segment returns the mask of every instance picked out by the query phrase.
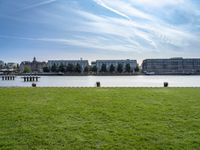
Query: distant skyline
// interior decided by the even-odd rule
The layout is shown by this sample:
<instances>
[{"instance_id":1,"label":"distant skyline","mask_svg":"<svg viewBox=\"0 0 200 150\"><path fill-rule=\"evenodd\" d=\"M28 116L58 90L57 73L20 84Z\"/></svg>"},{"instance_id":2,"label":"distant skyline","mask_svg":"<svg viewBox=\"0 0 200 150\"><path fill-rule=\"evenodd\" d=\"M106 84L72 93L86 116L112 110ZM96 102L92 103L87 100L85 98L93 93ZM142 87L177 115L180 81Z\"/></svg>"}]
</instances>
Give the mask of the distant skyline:
<instances>
[{"instance_id":1,"label":"distant skyline","mask_svg":"<svg viewBox=\"0 0 200 150\"><path fill-rule=\"evenodd\" d=\"M146 58L195 57L200 57L200 0L0 0L0 60L6 61L19 62L25 60L32 60L34 56L41 61L46 61L50 59L79 59L81 58L90 60L103 59L136 59L140 62Z\"/></svg>"}]
</instances>

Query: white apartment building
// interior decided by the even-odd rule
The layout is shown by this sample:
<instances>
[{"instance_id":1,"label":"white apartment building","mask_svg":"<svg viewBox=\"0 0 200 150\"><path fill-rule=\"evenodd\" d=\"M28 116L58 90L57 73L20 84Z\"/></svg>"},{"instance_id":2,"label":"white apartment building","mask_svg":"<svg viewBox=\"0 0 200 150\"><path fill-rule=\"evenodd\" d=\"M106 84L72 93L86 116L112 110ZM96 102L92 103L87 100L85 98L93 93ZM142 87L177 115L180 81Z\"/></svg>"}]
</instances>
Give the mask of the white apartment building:
<instances>
[{"instance_id":1,"label":"white apartment building","mask_svg":"<svg viewBox=\"0 0 200 150\"><path fill-rule=\"evenodd\" d=\"M135 71L136 66L137 68L137 61L135 60L131 60L127 59L125 60L97 60L94 62L92 62L92 66L96 65L97 69L97 72L100 72L103 64L106 65L107 70L109 71L111 65L113 65L115 69L116 72L117 70L117 68L120 63L123 67L123 72L127 71L126 70L126 65L129 64L130 66L131 73L134 73Z\"/></svg>"},{"instance_id":2,"label":"white apartment building","mask_svg":"<svg viewBox=\"0 0 200 150\"><path fill-rule=\"evenodd\" d=\"M82 60L48 60L48 67L50 68L54 65L58 66L59 68L60 65L64 65L64 67L66 67L70 64L74 66L76 66L78 63L81 67L81 72L83 72L86 67L89 67L89 63L88 60L84 60L80 59Z\"/></svg>"}]
</instances>

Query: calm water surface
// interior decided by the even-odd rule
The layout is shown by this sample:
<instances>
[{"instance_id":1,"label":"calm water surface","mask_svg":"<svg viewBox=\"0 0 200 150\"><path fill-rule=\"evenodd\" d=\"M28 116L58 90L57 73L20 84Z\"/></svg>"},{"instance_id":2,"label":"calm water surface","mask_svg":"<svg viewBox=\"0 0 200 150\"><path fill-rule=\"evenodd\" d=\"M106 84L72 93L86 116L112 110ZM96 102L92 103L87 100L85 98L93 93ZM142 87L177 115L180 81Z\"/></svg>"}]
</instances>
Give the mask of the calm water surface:
<instances>
[{"instance_id":1,"label":"calm water surface","mask_svg":"<svg viewBox=\"0 0 200 150\"><path fill-rule=\"evenodd\" d=\"M42 87L94 87L97 81L101 82L101 86L106 87L161 87L163 86L163 82L168 82L170 87L200 87L200 76L42 76L37 83L37 86ZM33 82L24 82L22 78L19 76L13 81L2 81L0 77L0 87L30 87L32 83Z\"/></svg>"}]
</instances>

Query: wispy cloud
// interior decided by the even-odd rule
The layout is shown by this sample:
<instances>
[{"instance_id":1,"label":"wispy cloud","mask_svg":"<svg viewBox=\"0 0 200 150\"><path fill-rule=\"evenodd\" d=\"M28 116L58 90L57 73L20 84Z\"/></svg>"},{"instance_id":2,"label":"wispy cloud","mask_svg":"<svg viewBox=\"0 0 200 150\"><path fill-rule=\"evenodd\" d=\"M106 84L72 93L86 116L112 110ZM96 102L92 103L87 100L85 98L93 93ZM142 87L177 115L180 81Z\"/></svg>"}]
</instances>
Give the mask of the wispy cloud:
<instances>
[{"instance_id":1,"label":"wispy cloud","mask_svg":"<svg viewBox=\"0 0 200 150\"><path fill-rule=\"evenodd\" d=\"M77 0L69 1L61 0L57 3L53 3L57 0L36 0L38 1L31 4L29 0L17 10L23 10L23 11L15 14L3 12L1 18L8 19L9 24L0 25L0 36L1 39L11 39L9 41L13 41L18 42L18 40L25 41L36 41L40 44L49 42L58 45L70 45L70 48L91 49L107 52L132 52L134 54L139 53L145 57L146 53L151 52L157 54L164 54L169 53L172 55L179 52L199 51L200 45L200 22L199 18L200 7L191 0L125 0L101 0L81 1ZM66 49L66 51L71 51L71 49ZM12 26L11 22L16 25Z\"/></svg>"},{"instance_id":2,"label":"wispy cloud","mask_svg":"<svg viewBox=\"0 0 200 150\"><path fill-rule=\"evenodd\" d=\"M167 44L174 45L174 47L180 47L180 48L185 46L192 40L194 40L198 38L194 35L188 32L183 29L178 28L174 26L169 25L157 20L156 22L153 20L147 24L141 21L127 20L122 18L118 18L103 16L98 16L87 12L81 11L76 11L76 13L78 13L83 17L89 19L89 22L82 23L80 27L79 26L77 30L94 33L101 34L109 34L121 37L125 40L129 41L132 44L138 43L134 46L137 46L140 50L142 46L145 49L150 49L148 50L156 49L163 45L163 43Z\"/></svg>"},{"instance_id":3,"label":"wispy cloud","mask_svg":"<svg viewBox=\"0 0 200 150\"><path fill-rule=\"evenodd\" d=\"M63 45L67 45L80 47L87 48L92 48L104 50L109 51L114 51L129 52L127 51L133 52L133 45L125 44L123 45L119 43L114 45L109 43L106 38L98 37L92 39L92 37L88 39L87 37L79 37L72 39L53 38L36 38L26 37L8 36L1 36L0 34L0 40L1 38L6 39L25 40L32 41L37 41L48 42L53 43L51 42L58 43L59 43ZM104 44L107 43L106 45ZM135 52L137 52L136 50Z\"/></svg>"},{"instance_id":4,"label":"wispy cloud","mask_svg":"<svg viewBox=\"0 0 200 150\"><path fill-rule=\"evenodd\" d=\"M23 7L20 11L24 10L31 9L45 5L50 4L57 1L58 0L43 0L41 1L36 3L30 4L27 6Z\"/></svg>"},{"instance_id":5,"label":"wispy cloud","mask_svg":"<svg viewBox=\"0 0 200 150\"><path fill-rule=\"evenodd\" d=\"M184 0L136 0L132 1L134 0L129 0L129 3L139 3L143 5L155 6L156 7L161 7L169 5L171 6L176 5L180 5L184 3Z\"/></svg>"},{"instance_id":6,"label":"wispy cloud","mask_svg":"<svg viewBox=\"0 0 200 150\"><path fill-rule=\"evenodd\" d=\"M152 15L151 17L150 15L145 13L138 9L131 6L130 3L126 3L126 2L120 0L116 0L115 2L108 0L95 0L93 1L105 8L115 13L128 19L130 19L131 16L147 19L151 20L152 19Z\"/></svg>"}]
</instances>

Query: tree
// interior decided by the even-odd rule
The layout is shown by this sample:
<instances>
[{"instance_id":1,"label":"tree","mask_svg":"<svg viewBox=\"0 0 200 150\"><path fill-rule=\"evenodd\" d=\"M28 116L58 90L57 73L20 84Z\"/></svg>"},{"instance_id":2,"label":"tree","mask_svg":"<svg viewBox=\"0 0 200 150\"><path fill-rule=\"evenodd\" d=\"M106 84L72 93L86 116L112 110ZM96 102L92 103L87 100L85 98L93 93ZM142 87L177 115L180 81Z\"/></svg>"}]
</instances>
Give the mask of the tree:
<instances>
[{"instance_id":1,"label":"tree","mask_svg":"<svg viewBox=\"0 0 200 150\"><path fill-rule=\"evenodd\" d=\"M131 72L131 68L130 64L126 64L125 71L126 69L126 72L130 73Z\"/></svg>"},{"instance_id":2,"label":"tree","mask_svg":"<svg viewBox=\"0 0 200 150\"><path fill-rule=\"evenodd\" d=\"M123 65L122 64L118 64L117 71L120 73L124 72L123 71Z\"/></svg>"},{"instance_id":3,"label":"tree","mask_svg":"<svg viewBox=\"0 0 200 150\"><path fill-rule=\"evenodd\" d=\"M92 72L97 72L97 68L96 65L92 67Z\"/></svg>"},{"instance_id":4,"label":"tree","mask_svg":"<svg viewBox=\"0 0 200 150\"><path fill-rule=\"evenodd\" d=\"M81 73L82 70L80 64L77 64L75 68L75 72Z\"/></svg>"},{"instance_id":5,"label":"tree","mask_svg":"<svg viewBox=\"0 0 200 150\"><path fill-rule=\"evenodd\" d=\"M84 69L84 72L87 73L89 72L89 67L87 65Z\"/></svg>"},{"instance_id":6,"label":"tree","mask_svg":"<svg viewBox=\"0 0 200 150\"><path fill-rule=\"evenodd\" d=\"M19 71L20 67L19 63L18 65L17 63L17 71Z\"/></svg>"},{"instance_id":7,"label":"tree","mask_svg":"<svg viewBox=\"0 0 200 150\"><path fill-rule=\"evenodd\" d=\"M51 72L57 72L57 67L55 63L54 63L52 67L51 68Z\"/></svg>"},{"instance_id":8,"label":"tree","mask_svg":"<svg viewBox=\"0 0 200 150\"><path fill-rule=\"evenodd\" d=\"M72 64L68 64L67 67L67 72L74 72L74 65Z\"/></svg>"},{"instance_id":9,"label":"tree","mask_svg":"<svg viewBox=\"0 0 200 150\"><path fill-rule=\"evenodd\" d=\"M58 71L61 72L63 72L64 74L65 70L64 65L62 63L59 67Z\"/></svg>"},{"instance_id":10,"label":"tree","mask_svg":"<svg viewBox=\"0 0 200 150\"><path fill-rule=\"evenodd\" d=\"M110 67L110 71L112 74L115 70L115 67L112 63Z\"/></svg>"},{"instance_id":11,"label":"tree","mask_svg":"<svg viewBox=\"0 0 200 150\"><path fill-rule=\"evenodd\" d=\"M44 67L43 70L43 72L50 72L49 68L48 67Z\"/></svg>"},{"instance_id":12,"label":"tree","mask_svg":"<svg viewBox=\"0 0 200 150\"><path fill-rule=\"evenodd\" d=\"M138 63L135 69L135 72L139 72L140 70Z\"/></svg>"},{"instance_id":13,"label":"tree","mask_svg":"<svg viewBox=\"0 0 200 150\"><path fill-rule=\"evenodd\" d=\"M102 64L101 68L101 72L107 72L107 68L106 64Z\"/></svg>"},{"instance_id":14,"label":"tree","mask_svg":"<svg viewBox=\"0 0 200 150\"><path fill-rule=\"evenodd\" d=\"M24 69L24 73L30 73L31 72L31 68L29 66L25 66Z\"/></svg>"}]
</instances>

